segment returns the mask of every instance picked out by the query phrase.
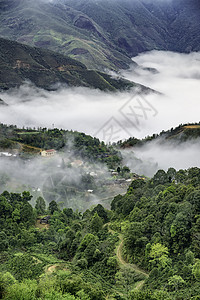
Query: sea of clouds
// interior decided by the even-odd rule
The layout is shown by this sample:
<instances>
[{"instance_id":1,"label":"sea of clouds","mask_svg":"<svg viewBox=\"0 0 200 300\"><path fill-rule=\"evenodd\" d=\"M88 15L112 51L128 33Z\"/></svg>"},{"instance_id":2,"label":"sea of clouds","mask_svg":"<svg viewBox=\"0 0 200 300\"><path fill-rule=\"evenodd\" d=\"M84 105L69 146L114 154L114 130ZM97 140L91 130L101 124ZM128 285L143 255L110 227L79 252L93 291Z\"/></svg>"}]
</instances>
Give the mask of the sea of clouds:
<instances>
[{"instance_id":1,"label":"sea of clouds","mask_svg":"<svg viewBox=\"0 0 200 300\"><path fill-rule=\"evenodd\" d=\"M133 58L139 67L132 66L129 70L119 72L123 77L151 88L157 92L143 93L137 89L127 92L120 92L114 93L86 88L67 88L62 86L56 91L45 91L35 87L31 83L26 83L18 89L13 89L5 92L1 92L0 97L9 105L0 107L0 119L2 123L9 124L15 124L21 127L45 127L50 128L54 127L84 132L93 136L97 136L102 140L109 142L126 139L133 136L138 138L142 138L148 135L175 127L182 123L199 122L200 100L200 53L182 54L164 51L150 51ZM175 147L167 148L159 143L139 150L135 149L135 155L145 161L151 160L159 167L166 168L172 166L176 168L184 168L192 166L200 166L199 159L199 143L180 148L179 146ZM143 172L143 169L139 169L138 172ZM153 172L144 171L149 174Z\"/></svg>"}]
</instances>

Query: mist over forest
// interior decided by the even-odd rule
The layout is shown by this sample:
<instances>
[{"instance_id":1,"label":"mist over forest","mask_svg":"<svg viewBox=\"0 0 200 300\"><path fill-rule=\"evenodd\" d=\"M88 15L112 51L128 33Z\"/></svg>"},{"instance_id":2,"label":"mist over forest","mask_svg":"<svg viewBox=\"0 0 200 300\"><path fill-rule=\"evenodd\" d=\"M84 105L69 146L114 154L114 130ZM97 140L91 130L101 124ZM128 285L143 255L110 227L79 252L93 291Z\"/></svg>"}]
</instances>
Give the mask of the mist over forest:
<instances>
[{"instance_id":1,"label":"mist over forest","mask_svg":"<svg viewBox=\"0 0 200 300\"><path fill-rule=\"evenodd\" d=\"M199 117L200 105L199 99L200 91L200 5L199 0L0 0L0 299L9 300L200 300L200 123Z\"/></svg>"},{"instance_id":2,"label":"mist over forest","mask_svg":"<svg viewBox=\"0 0 200 300\"><path fill-rule=\"evenodd\" d=\"M53 128L53 127L84 132L107 142L115 142L133 137L140 138L167 130L179 124L197 122L199 115L200 73L200 53L180 54L171 52L153 51L142 54L133 58L138 66L133 65L128 71L121 71L119 75L125 78L149 87L156 92L143 93L136 88L126 92L107 92L86 88L68 88L62 85L55 91L46 91L33 85L29 81L20 87L1 93L1 97L7 105L1 106L0 116L2 123L34 128L41 127ZM198 142L191 143L183 146L163 145L159 143L153 143L138 149L134 149L134 155L144 162L139 164L129 163L131 170L151 177L158 168L174 167L178 169L199 166L198 153ZM135 114L130 115L129 107L132 107ZM111 125L113 129L113 133L108 132ZM146 110L145 115L142 110L143 106ZM120 76L111 72L112 76Z\"/></svg>"}]
</instances>

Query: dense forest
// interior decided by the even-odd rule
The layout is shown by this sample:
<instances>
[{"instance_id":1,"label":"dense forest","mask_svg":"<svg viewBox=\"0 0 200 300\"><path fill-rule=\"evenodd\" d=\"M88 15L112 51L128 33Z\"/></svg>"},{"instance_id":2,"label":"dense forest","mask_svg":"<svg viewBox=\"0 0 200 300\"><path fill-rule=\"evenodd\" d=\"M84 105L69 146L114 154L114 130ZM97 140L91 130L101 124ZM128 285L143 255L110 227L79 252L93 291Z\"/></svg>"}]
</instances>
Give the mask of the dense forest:
<instances>
[{"instance_id":1,"label":"dense forest","mask_svg":"<svg viewBox=\"0 0 200 300\"><path fill-rule=\"evenodd\" d=\"M0 197L0 233L1 237L0 246L0 261L0 298L5 299L82 299L86 300L113 299L134 299L138 300L155 299L199 299L200 291L199 285L200 275L200 189L200 169L194 168L177 171L171 167L167 172L160 170L149 180L138 179L133 180L124 196L120 195L114 198L111 204L111 210L107 210L100 204L82 213L68 208L61 210L55 201L51 201L47 208L45 200L41 197L37 199L35 207L30 206L31 194L25 191L21 194L4 192Z\"/></svg>"}]
</instances>

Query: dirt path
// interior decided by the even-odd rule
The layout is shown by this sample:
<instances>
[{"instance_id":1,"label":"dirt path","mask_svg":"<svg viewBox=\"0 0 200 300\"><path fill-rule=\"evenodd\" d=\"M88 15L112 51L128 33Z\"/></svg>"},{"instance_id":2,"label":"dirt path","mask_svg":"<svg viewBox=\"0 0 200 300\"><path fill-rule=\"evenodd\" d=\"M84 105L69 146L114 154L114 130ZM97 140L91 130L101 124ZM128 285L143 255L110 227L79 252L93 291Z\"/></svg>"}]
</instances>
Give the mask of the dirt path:
<instances>
[{"instance_id":1,"label":"dirt path","mask_svg":"<svg viewBox=\"0 0 200 300\"><path fill-rule=\"evenodd\" d=\"M57 264L55 265L51 265L53 266L48 267L47 272L52 273L56 270L57 266Z\"/></svg>"},{"instance_id":2,"label":"dirt path","mask_svg":"<svg viewBox=\"0 0 200 300\"><path fill-rule=\"evenodd\" d=\"M122 265L126 266L135 270L135 272L142 274L146 277L148 277L148 273L145 271L139 268L137 265L128 263L124 260L122 254L123 242L124 242L122 237L123 236L119 235L120 241L120 243L118 247L117 248L117 256L119 261Z\"/></svg>"},{"instance_id":3,"label":"dirt path","mask_svg":"<svg viewBox=\"0 0 200 300\"><path fill-rule=\"evenodd\" d=\"M124 242L122 234L119 234L119 238L120 242L118 246L117 245L116 253L118 260L121 265L130 269L132 269L138 274L143 274L147 279L149 275L148 274L145 270L139 268L137 265L128 263L124 260L122 253L123 244ZM141 280L136 284L135 289L137 289L137 290L142 288L145 282L145 280ZM110 223L107 223L109 232L111 232L113 234L116 232L111 229L110 228Z\"/></svg>"}]
</instances>

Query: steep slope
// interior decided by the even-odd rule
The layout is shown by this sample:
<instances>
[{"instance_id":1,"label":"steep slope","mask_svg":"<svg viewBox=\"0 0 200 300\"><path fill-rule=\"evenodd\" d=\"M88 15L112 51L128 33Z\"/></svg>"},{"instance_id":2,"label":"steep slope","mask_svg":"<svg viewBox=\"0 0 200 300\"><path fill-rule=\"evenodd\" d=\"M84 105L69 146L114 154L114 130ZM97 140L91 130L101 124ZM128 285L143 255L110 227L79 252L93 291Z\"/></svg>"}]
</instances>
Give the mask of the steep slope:
<instances>
[{"instance_id":1,"label":"steep slope","mask_svg":"<svg viewBox=\"0 0 200 300\"><path fill-rule=\"evenodd\" d=\"M164 1L156 0L112 0L108 1L104 0L99 1L87 0L74 1L72 0L63 0L69 5L85 13L101 26L104 30L111 38L114 43L124 50L131 56L136 55L141 52L154 49L184 52L200 50L200 38L199 27L200 5L197 0L178 0L174 1L168 0Z\"/></svg>"},{"instance_id":2,"label":"steep slope","mask_svg":"<svg viewBox=\"0 0 200 300\"><path fill-rule=\"evenodd\" d=\"M33 1L25 0L0 0L0 36L30 45L45 48L68 55L79 60L90 68L95 68L102 71L106 68L112 69L127 68L131 61L127 55L119 52L119 50L109 39L109 38L99 25L93 20L83 13L74 9L61 1L48 2L40 0Z\"/></svg>"},{"instance_id":3,"label":"steep slope","mask_svg":"<svg viewBox=\"0 0 200 300\"><path fill-rule=\"evenodd\" d=\"M92 0L55 0L51 1L41 0L32 1L28 0L0 0L0 34L1 36L31 45L46 48L66 54L83 62L87 67L101 70L107 68L112 69L127 68L131 61L129 58L142 52L154 49L176 51L181 52L200 51L200 34L199 29L200 17L200 5L198 0L178 0L174 1L168 0L164 1L156 0L100 0L96 1Z\"/></svg>"},{"instance_id":4,"label":"steep slope","mask_svg":"<svg viewBox=\"0 0 200 300\"><path fill-rule=\"evenodd\" d=\"M114 79L109 75L99 72L87 69L85 65L75 60L65 56L45 49L35 48L12 41L6 40L0 38L0 89L7 89L21 85L25 80L29 80L39 87L47 89L55 89L57 83L63 83L69 86L82 86L96 88L103 90L108 90L112 91L129 88L135 86L141 86L122 79Z\"/></svg>"}]
</instances>

